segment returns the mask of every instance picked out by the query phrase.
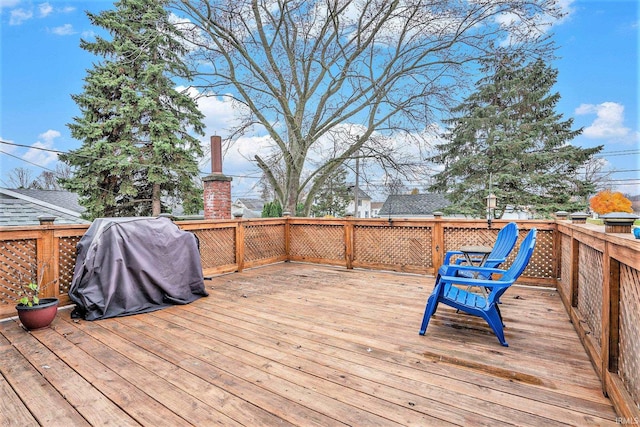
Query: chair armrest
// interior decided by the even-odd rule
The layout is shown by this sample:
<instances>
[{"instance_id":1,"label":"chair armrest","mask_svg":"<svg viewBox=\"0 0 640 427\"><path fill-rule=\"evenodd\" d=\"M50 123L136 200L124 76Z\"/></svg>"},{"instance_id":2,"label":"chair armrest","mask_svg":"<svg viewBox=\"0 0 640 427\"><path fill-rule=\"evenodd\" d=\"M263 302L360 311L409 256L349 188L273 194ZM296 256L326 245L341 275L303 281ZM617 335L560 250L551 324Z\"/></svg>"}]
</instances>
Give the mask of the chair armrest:
<instances>
[{"instance_id":1,"label":"chair armrest","mask_svg":"<svg viewBox=\"0 0 640 427\"><path fill-rule=\"evenodd\" d=\"M496 268L465 265L450 264L445 266L446 270L442 276L455 276L456 272L461 270L468 271L475 273L481 273L487 276L494 274L503 274L507 271L502 269Z\"/></svg>"},{"instance_id":2,"label":"chair armrest","mask_svg":"<svg viewBox=\"0 0 640 427\"><path fill-rule=\"evenodd\" d=\"M447 251L444 258L443 263L444 264L449 264L451 256L456 255L462 255L464 254L460 251L456 251L452 250L453 251Z\"/></svg>"},{"instance_id":3,"label":"chair armrest","mask_svg":"<svg viewBox=\"0 0 640 427\"><path fill-rule=\"evenodd\" d=\"M447 282L451 284L456 284L470 286L481 286L487 288L493 288L504 287L510 285L511 283L506 281L496 280L489 280L481 279L467 278L455 276L441 276L441 283Z\"/></svg>"}]
</instances>

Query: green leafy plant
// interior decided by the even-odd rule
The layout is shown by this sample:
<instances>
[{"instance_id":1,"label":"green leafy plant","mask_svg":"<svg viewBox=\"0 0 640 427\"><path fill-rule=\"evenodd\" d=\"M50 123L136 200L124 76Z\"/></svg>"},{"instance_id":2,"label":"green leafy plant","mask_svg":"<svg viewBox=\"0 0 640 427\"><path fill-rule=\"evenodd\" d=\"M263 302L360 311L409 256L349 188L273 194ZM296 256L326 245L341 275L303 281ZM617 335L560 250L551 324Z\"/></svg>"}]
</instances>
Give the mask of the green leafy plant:
<instances>
[{"instance_id":1,"label":"green leafy plant","mask_svg":"<svg viewBox=\"0 0 640 427\"><path fill-rule=\"evenodd\" d=\"M24 275L20 273L16 274L18 279L19 287L17 291L17 301L18 305L32 307L40 304L40 292L48 287L57 281L57 278L45 284L42 284L43 279L46 266L46 262L42 267L40 273L36 279L25 280Z\"/></svg>"},{"instance_id":2,"label":"green leafy plant","mask_svg":"<svg viewBox=\"0 0 640 427\"><path fill-rule=\"evenodd\" d=\"M40 300L38 296L39 294L40 288L36 282L30 282L22 287L18 292L19 300L18 298L18 303L27 306L31 307L34 305L38 305Z\"/></svg>"}]
</instances>

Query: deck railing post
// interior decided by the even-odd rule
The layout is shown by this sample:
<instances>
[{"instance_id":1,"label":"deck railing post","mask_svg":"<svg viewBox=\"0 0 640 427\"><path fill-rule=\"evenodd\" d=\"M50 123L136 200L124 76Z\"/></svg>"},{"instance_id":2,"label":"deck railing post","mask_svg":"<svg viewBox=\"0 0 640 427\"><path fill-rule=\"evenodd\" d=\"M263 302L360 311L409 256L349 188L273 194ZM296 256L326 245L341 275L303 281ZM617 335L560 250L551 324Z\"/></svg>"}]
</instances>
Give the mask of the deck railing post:
<instances>
[{"instance_id":1,"label":"deck railing post","mask_svg":"<svg viewBox=\"0 0 640 427\"><path fill-rule=\"evenodd\" d=\"M344 220L344 234L345 254L346 268L353 269L354 253L354 221L353 216Z\"/></svg>"},{"instance_id":2,"label":"deck railing post","mask_svg":"<svg viewBox=\"0 0 640 427\"><path fill-rule=\"evenodd\" d=\"M444 229L441 216L434 219L432 231L432 257L433 275L443 262L444 258L445 249L444 244Z\"/></svg>"},{"instance_id":3,"label":"deck railing post","mask_svg":"<svg viewBox=\"0 0 640 427\"><path fill-rule=\"evenodd\" d=\"M570 306L574 308L578 306L579 278L579 241L571 234L571 252L570 256L571 262L571 270L569 275L570 285Z\"/></svg>"},{"instance_id":4,"label":"deck railing post","mask_svg":"<svg viewBox=\"0 0 640 427\"><path fill-rule=\"evenodd\" d=\"M553 236L553 245L552 254L561 254L562 250L562 236L558 229L558 225L557 220L554 225ZM559 281L562 276L561 266L562 264L561 260L561 256L555 256L552 260L552 271L554 272L555 286L557 289Z\"/></svg>"},{"instance_id":5,"label":"deck railing post","mask_svg":"<svg viewBox=\"0 0 640 427\"><path fill-rule=\"evenodd\" d=\"M620 281L620 263L609 256L609 243L605 247L603 263L603 280L602 331L602 370L603 374L609 372L617 374L618 370L619 346L619 331ZM603 393L608 394L609 383L603 377Z\"/></svg>"},{"instance_id":6,"label":"deck railing post","mask_svg":"<svg viewBox=\"0 0 640 427\"><path fill-rule=\"evenodd\" d=\"M237 220L235 237L236 241L236 255L235 253L237 267L237 271L240 272L243 270L244 264L245 238L244 219L239 219Z\"/></svg>"},{"instance_id":7,"label":"deck railing post","mask_svg":"<svg viewBox=\"0 0 640 427\"><path fill-rule=\"evenodd\" d=\"M285 215L284 220L284 238L285 256L286 262L290 262L290 252L291 226L291 216L289 215Z\"/></svg>"},{"instance_id":8,"label":"deck railing post","mask_svg":"<svg viewBox=\"0 0 640 427\"><path fill-rule=\"evenodd\" d=\"M606 349L607 353L603 353L603 359L607 364L602 371L618 372L618 358L620 355L620 262L615 259L607 257L605 261L609 271L605 269L604 274L605 279L604 294L606 299L605 304L606 311L602 312L608 316L603 316L604 325L602 329L605 333L602 342L607 344Z\"/></svg>"},{"instance_id":9,"label":"deck railing post","mask_svg":"<svg viewBox=\"0 0 640 427\"><path fill-rule=\"evenodd\" d=\"M42 225L36 243L37 277L36 279L41 287L41 297L57 297L59 293L59 282L56 278L57 265L59 261L56 256L55 245L54 246L55 238L51 223L46 225Z\"/></svg>"}]
</instances>

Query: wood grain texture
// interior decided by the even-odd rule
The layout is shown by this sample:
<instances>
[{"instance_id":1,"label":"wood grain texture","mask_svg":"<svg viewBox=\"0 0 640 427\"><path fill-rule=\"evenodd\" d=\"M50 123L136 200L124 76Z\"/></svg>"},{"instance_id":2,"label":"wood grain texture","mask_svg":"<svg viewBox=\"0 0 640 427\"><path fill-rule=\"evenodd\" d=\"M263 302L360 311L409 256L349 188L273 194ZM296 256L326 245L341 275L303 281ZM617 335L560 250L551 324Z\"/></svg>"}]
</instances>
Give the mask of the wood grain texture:
<instances>
[{"instance_id":1,"label":"wood grain texture","mask_svg":"<svg viewBox=\"0 0 640 427\"><path fill-rule=\"evenodd\" d=\"M207 284L210 295L191 304L140 315L91 322L71 320L69 310L61 310L51 328L27 333L14 320L0 323L0 386L2 418L20 420L19 424L74 425L297 425L301 426L356 425L379 426L480 425L615 425L616 415L610 402L601 393L600 383L555 290L514 286L504 295L502 307L510 348L502 348L486 324L479 319L444 308L438 310L425 336L417 335L425 301L433 285L433 277L294 263L282 263L212 278Z\"/></svg>"}]
</instances>

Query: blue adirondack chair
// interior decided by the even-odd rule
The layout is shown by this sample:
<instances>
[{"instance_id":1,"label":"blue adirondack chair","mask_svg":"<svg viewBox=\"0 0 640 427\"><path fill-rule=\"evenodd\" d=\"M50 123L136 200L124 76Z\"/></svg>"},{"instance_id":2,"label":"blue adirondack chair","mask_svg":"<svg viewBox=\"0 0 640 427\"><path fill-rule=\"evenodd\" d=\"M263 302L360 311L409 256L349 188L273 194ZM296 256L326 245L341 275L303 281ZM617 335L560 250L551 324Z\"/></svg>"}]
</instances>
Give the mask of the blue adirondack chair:
<instances>
[{"instance_id":1,"label":"blue adirondack chair","mask_svg":"<svg viewBox=\"0 0 640 427\"><path fill-rule=\"evenodd\" d=\"M503 346L508 346L504 336L502 319L498 305L499 299L510 286L515 282L525 269L533 253L536 242L537 231L534 227L528 234L521 244L517 255L512 265L506 270L494 268L451 264L447 265L444 274L440 275L432 293L428 299L419 335L424 335L431 317L435 312L439 303L445 304L472 315L481 317L488 323ZM456 276L457 271L466 271L484 273L486 278L495 273L501 274L501 278L492 280ZM487 295L473 293L454 285L487 287L490 291Z\"/></svg>"},{"instance_id":2,"label":"blue adirondack chair","mask_svg":"<svg viewBox=\"0 0 640 427\"><path fill-rule=\"evenodd\" d=\"M518 228L516 223L510 222L501 229L498 233L495 244L484 265L485 267L496 268L505 261L508 256L515 246L518 236ZM444 258L443 264L439 269L438 273L441 277L446 270L451 261L451 257L455 255L462 255L462 251L447 251ZM464 277L473 277L473 273L465 270L458 270L456 275ZM459 264L466 262L464 258L457 258L454 263ZM489 278L489 276L485 276L480 273L476 275L481 278Z\"/></svg>"}]
</instances>

